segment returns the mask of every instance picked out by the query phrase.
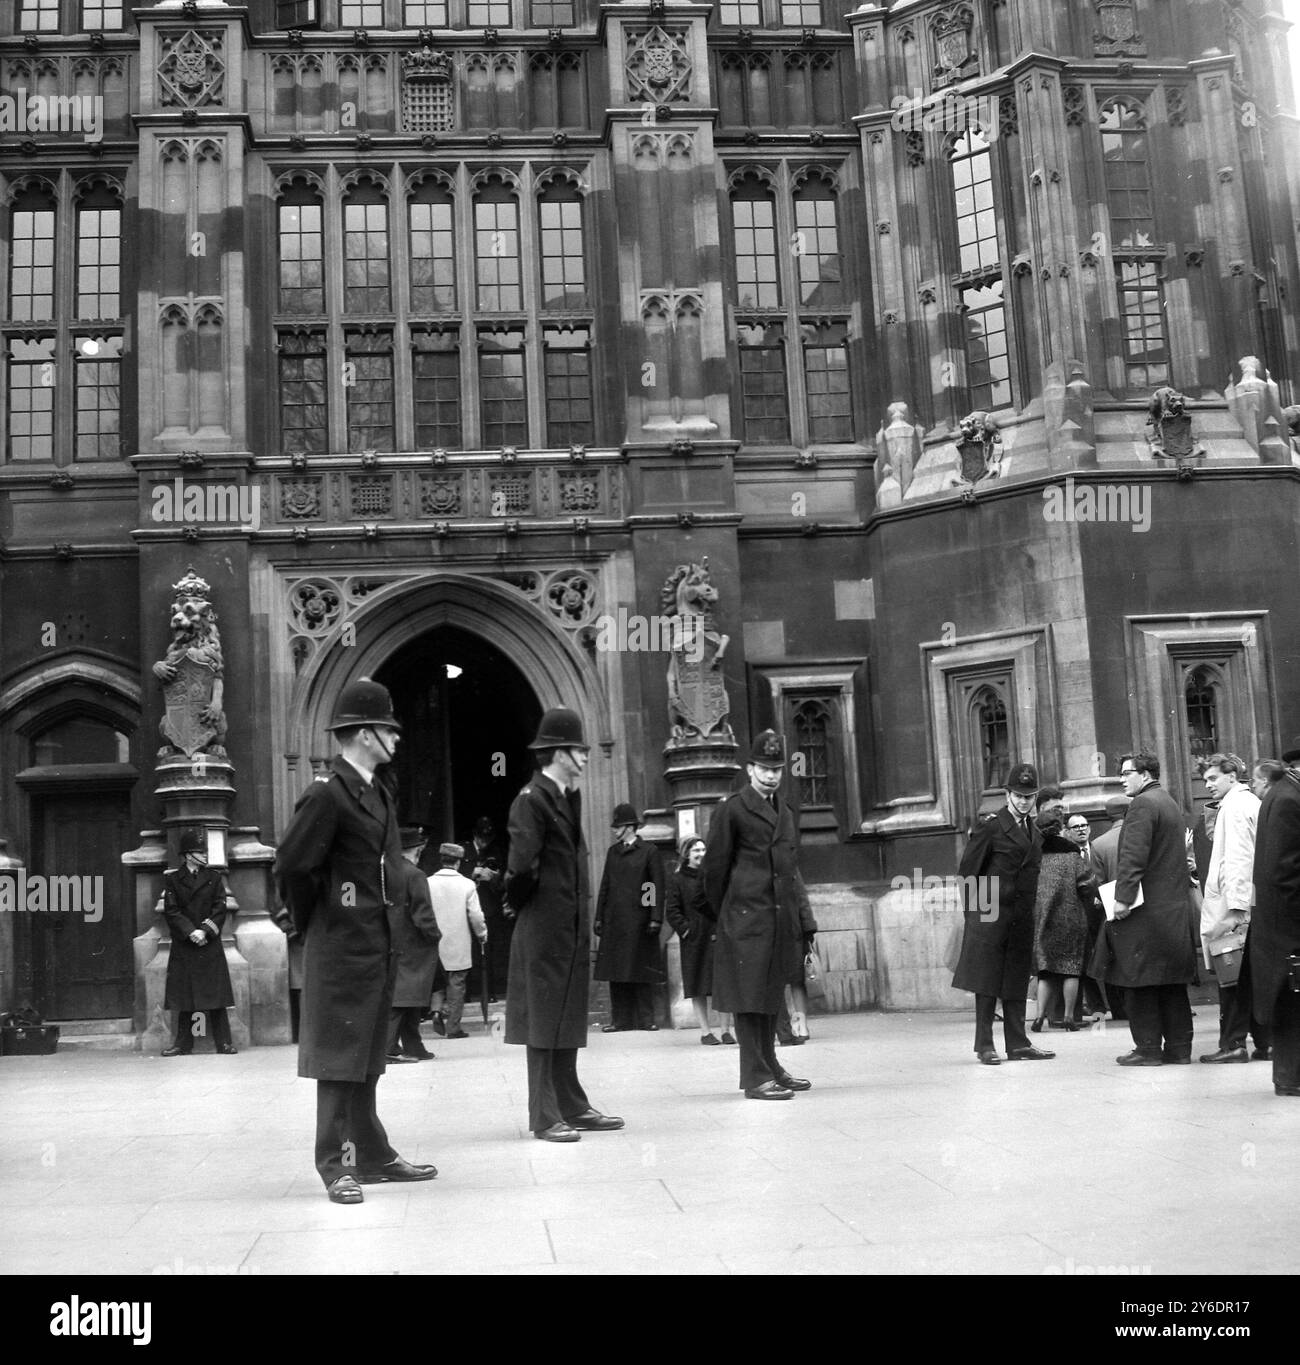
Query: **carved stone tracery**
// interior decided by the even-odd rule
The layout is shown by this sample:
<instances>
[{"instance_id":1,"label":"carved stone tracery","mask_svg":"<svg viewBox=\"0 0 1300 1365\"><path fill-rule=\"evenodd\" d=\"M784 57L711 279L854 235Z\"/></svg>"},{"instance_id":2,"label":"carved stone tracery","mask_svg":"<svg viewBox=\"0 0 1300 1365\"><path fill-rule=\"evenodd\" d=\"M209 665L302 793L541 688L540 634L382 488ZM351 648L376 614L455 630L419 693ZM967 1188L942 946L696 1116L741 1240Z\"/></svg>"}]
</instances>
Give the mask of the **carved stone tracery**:
<instances>
[{"instance_id":1,"label":"carved stone tracery","mask_svg":"<svg viewBox=\"0 0 1300 1365\"><path fill-rule=\"evenodd\" d=\"M190 30L183 33L160 35L161 56L157 69L160 104L165 107L194 108L225 103L224 85L226 68L224 54L224 35L218 31L202 32Z\"/></svg>"},{"instance_id":2,"label":"carved stone tracery","mask_svg":"<svg viewBox=\"0 0 1300 1365\"><path fill-rule=\"evenodd\" d=\"M629 94L633 100L661 104L689 99L690 95L692 68L684 32L656 26L638 34L629 32L625 64Z\"/></svg>"}]
</instances>

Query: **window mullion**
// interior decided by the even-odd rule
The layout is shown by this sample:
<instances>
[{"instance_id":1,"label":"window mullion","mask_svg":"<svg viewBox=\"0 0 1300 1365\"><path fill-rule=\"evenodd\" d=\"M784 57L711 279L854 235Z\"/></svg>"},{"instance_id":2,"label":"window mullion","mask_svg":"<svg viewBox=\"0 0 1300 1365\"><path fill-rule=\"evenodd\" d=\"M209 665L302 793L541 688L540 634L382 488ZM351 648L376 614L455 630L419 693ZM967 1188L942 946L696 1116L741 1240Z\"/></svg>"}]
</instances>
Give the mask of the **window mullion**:
<instances>
[{"instance_id":1,"label":"window mullion","mask_svg":"<svg viewBox=\"0 0 1300 1365\"><path fill-rule=\"evenodd\" d=\"M795 226L789 164L783 161L778 167L775 194L775 216L777 239L778 271L786 321L783 341L791 439L794 445L804 446L810 443L808 411L800 318L800 286L796 258L794 254Z\"/></svg>"},{"instance_id":2,"label":"window mullion","mask_svg":"<svg viewBox=\"0 0 1300 1365\"><path fill-rule=\"evenodd\" d=\"M72 464L75 450L76 359L73 350L71 320L75 311L76 267L76 205L73 195L73 180L67 169L60 172L58 180L54 252L55 257L54 314L52 325L55 337L55 384L52 458L55 464Z\"/></svg>"},{"instance_id":3,"label":"window mullion","mask_svg":"<svg viewBox=\"0 0 1300 1365\"><path fill-rule=\"evenodd\" d=\"M474 203L468 167L462 162L457 168L454 213L456 226L454 247L457 279L457 298L461 320L459 349L462 399L461 421L464 449L482 449L478 354L477 311Z\"/></svg>"},{"instance_id":4,"label":"window mullion","mask_svg":"<svg viewBox=\"0 0 1300 1365\"><path fill-rule=\"evenodd\" d=\"M520 272L523 283L522 300L525 312L524 363L530 448L546 447L548 440L545 419L545 385L543 371L543 340L540 322L540 305L542 293L540 239L538 216L540 211L531 163L525 163L520 178Z\"/></svg>"},{"instance_id":5,"label":"window mullion","mask_svg":"<svg viewBox=\"0 0 1300 1365\"><path fill-rule=\"evenodd\" d=\"M332 451L347 451L347 396L344 386L346 360L341 310L345 282L344 237L342 225L343 201L337 169L331 165L327 170L323 217L326 269L325 329L328 418L327 450Z\"/></svg>"},{"instance_id":6,"label":"window mullion","mask_svg":"<svg viewBox=\"0 0 1300 1365\"><path fill-rule=\"evenodd\" d=\"M394 164L387 168L391 187L389 214L390 287L392 291L393 323L394 443L397 451L415 450L413 366L411 350L410 259L410 195L406 188L401 166Z\"/></svg>"}]
</instances>

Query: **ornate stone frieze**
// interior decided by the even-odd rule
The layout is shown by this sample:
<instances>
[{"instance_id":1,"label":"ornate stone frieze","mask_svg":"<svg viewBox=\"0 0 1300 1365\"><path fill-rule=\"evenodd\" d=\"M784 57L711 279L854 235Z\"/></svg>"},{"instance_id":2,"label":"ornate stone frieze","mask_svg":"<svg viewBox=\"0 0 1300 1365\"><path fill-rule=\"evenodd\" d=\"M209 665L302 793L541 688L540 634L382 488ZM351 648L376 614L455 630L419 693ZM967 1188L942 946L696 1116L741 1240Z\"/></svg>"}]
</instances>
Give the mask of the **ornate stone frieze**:
<instances>
[{"instance_id":1,"label":"ornate stone frieze","mask_svg":"<svg viewBox=\"0 0 1300 1365\"><path fill-rule=\"evenodd\" d=\"M226 67L224 52L224 34L218 31L203 32L190 30L183 33L170 34L165 32L160 35L160 58L157 69L159 103L165 107L189 109L224 104Z\"/></svg>"}]
</instances>

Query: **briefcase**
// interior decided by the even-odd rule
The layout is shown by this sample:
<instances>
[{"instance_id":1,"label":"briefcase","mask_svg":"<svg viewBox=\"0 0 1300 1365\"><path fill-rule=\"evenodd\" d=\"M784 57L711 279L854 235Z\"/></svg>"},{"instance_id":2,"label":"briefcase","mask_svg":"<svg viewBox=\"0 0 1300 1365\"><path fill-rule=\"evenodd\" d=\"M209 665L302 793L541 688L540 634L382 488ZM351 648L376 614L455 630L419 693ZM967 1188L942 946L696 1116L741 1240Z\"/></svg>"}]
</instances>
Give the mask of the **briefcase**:
<instances>
[{"instance_id":1,"label":"briefcase","mask_svg":"<svg viewBox=\"0 0 1300 1365\"><path fill-rule=\"evenodd\" d=\"M0 1054L7 1056L26 1055L48 1055L57 1052L60 1030L58 1025L17 1024L0 1027Z\"/></svg>"},{"instance_id":2,"label":"briefcase","mask_svg":"<svg viewBox=\"0 0 1300 1365\"><path fill-rule=\"evenodd\" d=\"M1237 948L1222 954L1211 956L1211 961L1219 987L1233 987L1238 983L1243 957L1243 948Z\"/></svg>"}]
</instances>

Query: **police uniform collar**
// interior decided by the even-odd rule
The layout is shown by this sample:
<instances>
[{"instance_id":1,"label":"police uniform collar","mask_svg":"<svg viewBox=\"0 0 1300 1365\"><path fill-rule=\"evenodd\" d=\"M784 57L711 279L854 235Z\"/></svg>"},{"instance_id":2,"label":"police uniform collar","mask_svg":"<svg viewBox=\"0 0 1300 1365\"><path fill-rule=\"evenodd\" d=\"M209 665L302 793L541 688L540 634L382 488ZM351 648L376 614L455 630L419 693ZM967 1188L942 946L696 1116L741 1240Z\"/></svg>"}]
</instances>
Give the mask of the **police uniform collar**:
<instances>
[{"instance_id":1,"label":"police uniform collar","mask_svg":"<svg viewBox=\"0 0 1300 1365\"><path fill-rule=\"evenodd\" d=\"M749 808L759 813L765 818L775 823L777 819L778 809L775 803L775 798L770 799L761 795L753 788L752 784L747 784L742 793L742 799Z\"/></svg>"},{"instance_id":2,"label":"police uniform collar","mask_svg":"<svg viewBox=\"0 0 1300 1365\"><path fill-rule=\"evenodd\" d=\"M345 766L345 770L355 774L366 787L373 785L374 771L368 774L357 765L346 754L340 754L335 757L337 762Z\"/></svg>"}]
</instances>

